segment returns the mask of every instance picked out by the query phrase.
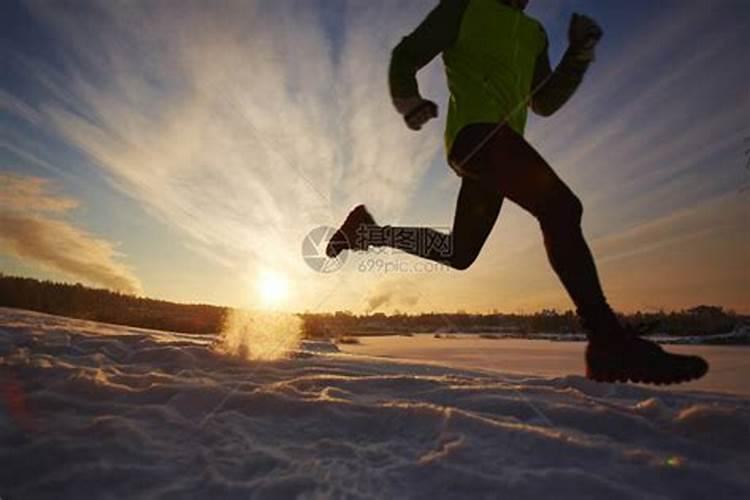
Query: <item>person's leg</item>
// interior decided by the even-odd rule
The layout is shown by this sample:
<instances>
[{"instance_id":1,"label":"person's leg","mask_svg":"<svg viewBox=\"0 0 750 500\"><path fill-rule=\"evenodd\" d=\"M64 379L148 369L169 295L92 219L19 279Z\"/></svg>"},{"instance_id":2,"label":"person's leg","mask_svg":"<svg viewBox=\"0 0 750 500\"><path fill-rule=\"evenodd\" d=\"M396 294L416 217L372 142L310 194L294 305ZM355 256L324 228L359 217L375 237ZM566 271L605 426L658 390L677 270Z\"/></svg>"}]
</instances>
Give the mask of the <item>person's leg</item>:
<instances>
[{"instance_id":1,"label":"person's leg","mask_svg":"<svg viewBox=\"0 0 750 500\"><path fill-rule=\"evenodd\" d=\"M459 270L465 270L474 262L491 231L498 217L503 199L496 189L489 189L482 183L474 179L464 178L458 196L452 231L448 233L440 232L428 227L384 226L377 226L368 231L371 245L395 248L414 255L445 264Z\"/></svg>"},{"instance_id":2,"label":"person's leg","mask_svg":"<svg viewBox=\"0 0 750 500\"><path fill-rule=\"evenodd\" d=\"M506 126L493 134L496 125L486 124L476 124L465 128L460 134L452 156L453 164L464 164L463 169L478 176L482 184L497 186L500 193L513 201L534 215L540 223L549 261L577 308L580 316L587 322L609 323L615 320L602 291L594 261L581 229L582 204L572 191L556 174L548 164L524 138ZM489 135L491 137L481 149L472 155L476 145Z\"/></svg>"},{"instance_id":3,"label":"person's leg","mask_svg":"<svg viewBox=\"0 0 750 500\"><path fill-rule=\"evenodd\" d=\"M462 169L476 174L484 184L498 186L500 193L529 211L539 220L550 262L577 307L590 338L585 354L587 377L600 381L627 381L655 383L675 383L702 377L708 371L708 364L700 357L667 353L655 343L641 338L621 326L607 303L601 288L593 258L585 241L581 228L582 205L578 199L534 149L518 134L506 128L493 135L475 155L469 155L475 148L469 148L454 160L453 165L464 163L461 159L471 156ZM494 125L478 125L469 127L460 133L471 138L467 143L476 145L494 129Z\"/></svg>"},{"instance_id":4,"label":"person's leg","mask_svg":"<svg viewBox=\"0 0 750 500\"><path fill-rule=\"evenodd\" d=\"M423 228L417 230L428 237L441 238L453 245L448 259L442 254L425 250L412 253L463 268L467 267L477 255L495 222L504 196L509 198L533 214L540 222L550 263L562 282L576 306L589 336L585 357L588 378L601 381L628 381L654 383L675 383L702 377L708 371L708 365L701 357L666 353L656 343L640 338L621 326L607 303L601 288L593 258L584 239L580 224L582 212L582 204L544 160L520 135L507 128L494 133L495 124L478 124L465 127L457 138L450 157L451 165L464 176L453 232L449 235ZM357 241L352 245L357 229L380 229L363 206L357 206L332 239L326 251L332 257L343 249L367 249L368 241ZM394 238L389 245L401 248ZM410 242L405 251L414 248ZM477 148L488 137L485 145Z\"/></svg>"}]
</instances>

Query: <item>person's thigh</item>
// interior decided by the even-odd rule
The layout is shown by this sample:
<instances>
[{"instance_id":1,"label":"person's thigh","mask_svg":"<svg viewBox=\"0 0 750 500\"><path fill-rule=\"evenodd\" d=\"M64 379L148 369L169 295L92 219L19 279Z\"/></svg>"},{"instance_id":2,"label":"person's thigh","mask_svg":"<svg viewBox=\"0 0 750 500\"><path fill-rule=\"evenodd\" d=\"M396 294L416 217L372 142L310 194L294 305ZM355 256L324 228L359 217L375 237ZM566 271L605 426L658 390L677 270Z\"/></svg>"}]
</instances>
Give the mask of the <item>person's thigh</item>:
<instances>
[{"instance_id":1,"label":"person's thigh","mask_svg":"<svg viewBox=\"0 0 750 500\"><path fill-rule=\"evenodd\" d=\"M578 210L580 203L573 193L535 149L520 135L508 127L501 127L498 131L495 124L477 124L468 126L462 130L451 153L452 164L463 163L463 169L476 180L484 185L496 187L499 192L536 216L541 217L553 210L569 207L573 210ZM482 140L486 143L478 147Z\"/></svg>"},{"instance_id":2,"label":"person's thigh","mask_svg":"<svg viewBox=\"0 0 750 500\"><path fill-rule=\"evenodd\" d=\"M489 190L482 182L468 178L463 178L457 201L452 233L452 239L454 262L458 268L466 268L475 260L488 237L498 217L504 199L497 190Z\"/></svg>"}]
</instances>

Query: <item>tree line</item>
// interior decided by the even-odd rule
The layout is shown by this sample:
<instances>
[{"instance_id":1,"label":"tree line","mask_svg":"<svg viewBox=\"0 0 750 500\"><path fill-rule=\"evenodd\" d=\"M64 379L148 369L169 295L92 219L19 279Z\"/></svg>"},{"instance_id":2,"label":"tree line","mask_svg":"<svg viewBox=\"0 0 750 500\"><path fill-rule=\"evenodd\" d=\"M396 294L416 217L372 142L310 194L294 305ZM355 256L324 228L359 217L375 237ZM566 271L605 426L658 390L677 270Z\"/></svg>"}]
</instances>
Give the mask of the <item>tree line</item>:
<instances>
[{"instance_id":1,"label":"tree line","mask_svg":"<svg viewBox=\"0 0 750 500\"><path fill-rule=\"evenodd\" d=\"M181 304L160 300L138 297L104 289L86 287L79 283L71 284L2 275L0 272L0 306L17 308L81 319L145 328L187 333L214 333L220 331L226 314L226 308L200 304Z\"/></svg>"},{"instance_id":2,"label":"tree line","mask_svg":"<svg viewBox=\"0 0 750 500\"><path fill-rule=\"evenodd\" d=\"M201 304L183 304L129 295L85 286L4 275L0 272L0 307L11 307L88 320L138 327L186 333L216 333L221 331L228 311L225 307ZM360 315L345 311L330 313L301 313L304 334L309 337L338 337L348 335L431 333L503 333L525 335L537 333L583 333L582 327L577 316L571 311L543 310L532 314L506 313L473 314L462 312L451 313L391 314L377 313ZM716 306L702 305L679 311L638 312L621 316L622 320L645 330L668 335L707 335L730 332L742 325L750 323L750 318Z\"/></svg>"},{"instance_id":3,"label":"tree line","mask_svg":"<svg viewBox=\"0 0 750 500\"><path fill-rule=\"evenodd\" d=\"M496 313L472 314L463 312L451 313L395 314L389 315L381 313L358 315L347 312L302 314L308 335L318 337L350 335L371 335L385 332L397 334L420 333L490 333L517 334L521 336L532 335L536 333L577 334L584 333L580 320L573 311L544 310L528 314L514 314ZM719 306L702 305L683 310L675 311L638 312L626 315L620 314L620 319L643 334L655 333L678 336L711 335L731 332L743 325L750 325L750 317L729 311Z\"/></svg>"}]
</instances>

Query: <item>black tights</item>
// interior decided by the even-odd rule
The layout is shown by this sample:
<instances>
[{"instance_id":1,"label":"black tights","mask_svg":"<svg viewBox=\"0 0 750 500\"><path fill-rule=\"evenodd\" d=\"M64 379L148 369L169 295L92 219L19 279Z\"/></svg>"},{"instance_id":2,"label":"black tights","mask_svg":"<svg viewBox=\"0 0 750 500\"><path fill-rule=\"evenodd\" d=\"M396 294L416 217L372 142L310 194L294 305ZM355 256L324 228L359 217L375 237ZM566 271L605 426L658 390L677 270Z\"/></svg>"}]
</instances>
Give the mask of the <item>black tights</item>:
<instances>
[{"instance_id":1,"label":"black tights","mask_svg":"<svg viewBox=\"0 0 750 500\"><path fill-rule=\"evenodd\" d=\"M599 315L602 310L609 310L598 277L594 261L581 229L582 203L531 145L521 136L506 126L492 134L491 138L462 168L468 174L463 176L452 231L447 234L428 228L406 228L385 226L386 233L395 235L400 232L421 233L420 241L430 241L429 245L415 245L410 238L387 237L383 244L432 260L444 263L456 269L465 270L474 262L488 237L498 217L504 198L510 199L535 216L540 224L549 261L583 318ZM473 124L462 129L453 146L449 160L454 168L466 158L478 143L495 129L495 124Z\"/></svg>"}]
</instances>

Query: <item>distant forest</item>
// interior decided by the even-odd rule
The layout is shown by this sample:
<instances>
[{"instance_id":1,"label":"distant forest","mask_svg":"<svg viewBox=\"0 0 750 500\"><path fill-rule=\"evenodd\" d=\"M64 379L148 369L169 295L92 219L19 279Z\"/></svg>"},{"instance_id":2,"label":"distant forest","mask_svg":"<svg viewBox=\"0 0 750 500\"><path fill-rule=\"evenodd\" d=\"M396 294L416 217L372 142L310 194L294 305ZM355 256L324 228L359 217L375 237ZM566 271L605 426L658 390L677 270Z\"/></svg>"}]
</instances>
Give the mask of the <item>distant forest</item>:
<instances>
[{"instance_id":1,"label":"distant forest","mask_svg":"<svg viewBox=\"0 0 750 500\"><path fill-rule=\"evenodd\" d=\"M495 313L487 314L449 313L398 314L387 315L382 313L359 315L343 312L327 314L302 314L307 334L313 337L337 337L347 335L374 335L386 332L397 334L424 333L481 333L516 334L520 337L541 333L573 334L584 333L578 318L572 311L559 312L554 310L545 310L532 314L511 314ZM620 315L621 319L645 334L655 333L680 336L709 335L732 332L740 326L750 324L750 317L736 314L716 306L699 306L675 312L639 312L627 315Z\"/></svg>"},{"instance_id":2,"label":"distant forest","mask_svg":"<svg viewBox=\"0 0 750 500\"><path fill-rule=\"evenodd\" d=\"M18 277L0 274L0 307L19 308L75 318L130 326L186 333L216 333L222 330L228 308L201 304L182 304L122 294L104 289ZM430 333L498 333L526 335L537 333L582 333L577 316L571 311L544 310L533 314L475 314L461 313L386 314L382 313L359 315L348 312L322 313L302 313L298 315L303 321L305 335L309 337L337 337L355 335ZM686 310L671 312L639 312L621 317L632 325L641 325L656 333L675 335L706 335L731 332L741 325L750 323L750 317L725 310L717 306L700 305Z\"/></svg>"},{"instance_id":3,"label":"distant forest","mask_svg":"<svg viewBox=\"0 0 750 500\"><path fill-rule=\"evenodd\" d=\"M79 283L74 285L26 278L7 276L0 273L0 306L19 308L74 318L138 327L188 333L213 333L221 331L227 308L208 305L179 304L166 301L137 297L103 289L97 289L84 286Z\"/></svg>"}]
</instances>

